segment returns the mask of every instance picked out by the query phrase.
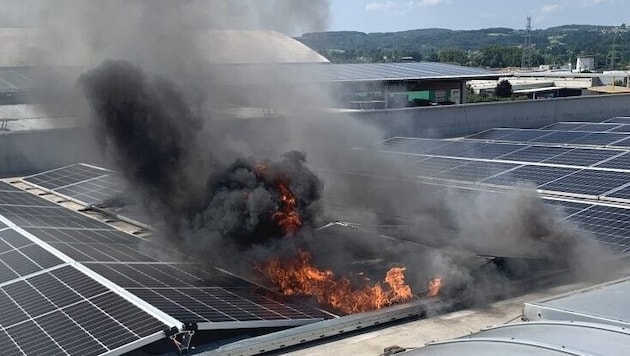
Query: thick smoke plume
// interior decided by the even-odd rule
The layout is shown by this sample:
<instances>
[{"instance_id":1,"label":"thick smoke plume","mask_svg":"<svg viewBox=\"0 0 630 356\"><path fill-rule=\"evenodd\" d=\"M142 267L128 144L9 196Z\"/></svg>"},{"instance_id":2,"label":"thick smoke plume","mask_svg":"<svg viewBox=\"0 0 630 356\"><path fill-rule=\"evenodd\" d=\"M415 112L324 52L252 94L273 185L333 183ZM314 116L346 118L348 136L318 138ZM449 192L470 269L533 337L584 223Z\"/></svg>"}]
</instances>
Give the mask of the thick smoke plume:
<instances>
[{"instance_id":1,"label":"thick smoke plume","mask_svg":"<svg viewBox=\"0 0 630 356\"><path fill-rule=\"evenodd\" d=\"M448 293L484 303L491 296L510 293L510 277L525 277L547 269L566 269L581 277L585 274L584 261L592 265L609 257L587 234L564 220L563 213L544 204L532 189L520 188L503 195L474 192L468 194L416 182L417 169L424 169L413 160L352 149L371 146L387 137L387 125L394 125L386 115L372 117L384 130L364 120L324 110L334 106L335 91L298 78L287 78L282 66L267 63L266 71L231 71L211 60L225 57L226 48L212 41L200 43L200 34L207 30L226 29L280 30L290 34L322 29L328 21L328 1L257 0L122 1L41 0L38 23L45 27L42 43L33 52L33 58L45 65L80 65L69 69L70 75L51 79L49 95L74 107L88 107L99 142L125 177L161 232L157 238L211 264L230 266L229 270L253 279L250 258L259 261L275 256L288 255L307 245L316 265L333 269L341 275L359 270L378 277L390 266L404 266L414 292L423 293L430 278L441 275ZM294 196L301 223L299 231L290 239L276 212L287 210L285 184ZM263 108L274 115L249 120L223 116L225 109L242 106ZM267 43L247 43L252 63L265 62L259 53L268 52ZM94 67L79 78L79 96L75 90L76 70L83 72ZM336 220L348 223L318 229L324 222ZM398 131L414 133L414 127L394 127Z\"/></svg>"},{"instance_id":2,"label":"thick smoke plume","mask_svg":"<svg viewBox=\"0 0 630 356\"><path fill-rule=\"evenodd\" d=\"M231 156L236 155L214 147L221 146L221 139L202 131L204 123L211 125L212 118L202 119L193 115L183 97L173 84L164 79L147 77L141 69L122 61L107 61L80 77L80 83L97 118L96 125L103 147L107 150L146 204L153 216L167 223L161 227L175 238L180 238L192 233L198 236L219 237L226 240L206 242L203 237L191 243L198 246L235 243L240 246L247 246L286 235L282 222L283 200L283 186L296 197L296 213L301 227L312 227L320 210L318 203L321 196L322 183L306 166L306 155L293 151L284 154L280 160L238 158L228 165L220 154Z\"/></svg>"}]
</instances>

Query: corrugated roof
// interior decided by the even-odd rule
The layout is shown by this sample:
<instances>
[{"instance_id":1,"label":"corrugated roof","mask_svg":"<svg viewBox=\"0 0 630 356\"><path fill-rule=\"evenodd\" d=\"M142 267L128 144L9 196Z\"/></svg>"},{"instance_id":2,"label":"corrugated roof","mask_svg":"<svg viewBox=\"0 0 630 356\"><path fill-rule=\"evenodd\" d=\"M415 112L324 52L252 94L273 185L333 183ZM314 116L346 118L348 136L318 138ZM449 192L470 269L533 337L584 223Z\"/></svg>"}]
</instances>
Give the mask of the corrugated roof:
<instances>
[{"instance_id":1,"label":"corrugated roof","mask_svg":"<svg viewBox=\"0 0 630 356\"><path fill-rule=\"evenodd\" d=\"M404 355L414 356L437 355L482 355L486 356L499 355L590 355L625 356L630 348L630 332L624 328L593 323L573 322L552 322L547 321L510 324L488 329L469 336L453 340L431 343L422 348L405 353Z\"/></svg>"},{"instance_id":2,"label":"corrugated roof","mask_svg":"<svg viewBox=\"0 0 630 356\"><path fill-rule=\"evenodd\" d=\"M630 299L630 278L625 278L585 289L538 301L525 303L523 311L524 317L530 320L576 320L601 323L630 328L630 309L627 304Z\"/></svg>"},{"instance_id":3,"label":"corrugated roof","mask_svg":"<svg viewBox=\"0 0 630 356\"><path fill-rule=\"evenodd\" d=\"M261 64L233 65L224 65L218 73L223 82L237 84L275 83L328 82L373 82L415 80L461 80L484 79L497 79L503 75L478 68L441 63L427 62L408 62L403 63L372 63L350 64L324 64L320 63L268 65Z\"/></svg>"}]
</instances>

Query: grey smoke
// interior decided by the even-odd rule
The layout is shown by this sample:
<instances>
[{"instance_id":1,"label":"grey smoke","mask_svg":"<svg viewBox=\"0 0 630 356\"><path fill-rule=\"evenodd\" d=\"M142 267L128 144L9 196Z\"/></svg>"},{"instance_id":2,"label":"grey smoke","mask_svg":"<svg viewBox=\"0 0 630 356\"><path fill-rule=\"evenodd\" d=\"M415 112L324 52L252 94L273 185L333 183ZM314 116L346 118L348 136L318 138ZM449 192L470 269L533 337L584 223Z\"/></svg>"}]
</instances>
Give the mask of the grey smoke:
<instances>
[{"instance_id":1,"label":"grey smoke","mask_svg":"<svg viewBox=\"0 0 630 356\"><path fill-rule=\"evenodd\" d=\"M280 67L265 74L255 74L249 79L260 86L228 91L230 76L206 59L223 48L200 49L193 34L205 29L276 29L290 34L325 29L328 16L328 1L257 1L253 0L125 1L35 1L32 22L46 28L45 41L33 51L34 58L49 65L78 62L81 68L72 68L66 82L52 81L51 92L64 92L60 99L74 106L88 107L95 128L115 167L124 172L149 210L164 224L165 231L177 233L164 238L206 258L212 264L229 264L241 274L253 273L246 262L294 252L297 245L310 245L317 264L337 266L340 272L382 264L406 266L413 289L422 292L429 278L439 274L454 291L479 302L497 291L510 292L504 266L490 263L481 254L528 259L535 264L513 265L510 273L528 274L541 259L549 263L549 268L569 269L579 275L586 272L583 255L607 256L577 227L561 222L562 213L545 206L532 190L520 189L503 196L482 193L460 196L434 186L418 184L413 178L417 167L404 160L352 149L370 146L387 136L377 127L341 114L331 114L323 109L332 105L334 93L329 88L301 83L297 78L286 78ZM250 236L265 217L265 212L278 208L277 194L266 182L256 179L255 161L260 158L270 159L270 165L290 172L296 195L309 197L301 205L313 226L326 219L350 221L360 230L334 230L307 231L293 239L269 239L244 247L225 236ZM248 121L225 120L217 109L229 103L254 105L261 96L280 117ZM228 175L233 188L222 190L215 180ZM80 82L78 93L73 80L90 69ZM293 150L307 153L308 162L299 154L282 155ZM414 243L401 243L378 235L388 235ZM252 57L267 44L251 48Z\"/></svg>"}]
</instances>

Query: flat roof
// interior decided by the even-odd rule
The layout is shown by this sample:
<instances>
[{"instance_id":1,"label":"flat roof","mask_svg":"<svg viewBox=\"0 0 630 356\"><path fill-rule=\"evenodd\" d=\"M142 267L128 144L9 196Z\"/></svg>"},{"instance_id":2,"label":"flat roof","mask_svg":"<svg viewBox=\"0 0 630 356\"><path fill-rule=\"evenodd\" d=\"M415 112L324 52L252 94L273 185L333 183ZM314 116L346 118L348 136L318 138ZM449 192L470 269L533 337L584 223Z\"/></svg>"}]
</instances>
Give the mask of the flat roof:
<instances>
[{"instance_id":1,"label":"flat roof","mask_svg":"<svg viewBox=\"0 0 630 356\"><path fill-rule=\"evenodd\" d=\"M373 63L343 64L309 63L263 64L227 64L221 67L218 72L223 82L236 84L243 83L251 84L262 83L268 83L270 79L277 83L330 83L335 82L339 83L352 82L395 82L413 80L423 81L434 80L448 80L452 81L482 79L497 79L507 75L504 73L492 72L484 69L450 64L429 62L405 62L401 63Z\"/></svg>"},{"instance_id":2,"label":"flat roof","mask_svg":"<svg viewBox=\"0 0 630 356\"><path fill-rule=\"evenodd\" d=\"M607 86L601 86L591 87L587 89L590 91L609 94L622 93L630 93L630 88L619 86L605 85Z\"/></svg>"}]
</instances>

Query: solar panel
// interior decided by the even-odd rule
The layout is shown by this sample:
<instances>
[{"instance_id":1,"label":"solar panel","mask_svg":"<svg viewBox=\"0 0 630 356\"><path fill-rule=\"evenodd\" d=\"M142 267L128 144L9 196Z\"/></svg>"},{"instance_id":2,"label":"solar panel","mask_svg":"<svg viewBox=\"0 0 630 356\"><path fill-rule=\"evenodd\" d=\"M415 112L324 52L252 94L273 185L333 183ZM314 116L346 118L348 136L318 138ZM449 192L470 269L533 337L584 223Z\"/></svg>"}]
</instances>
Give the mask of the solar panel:
<instances>
[{"instance_id":1,"label":"solar panel","mask_svg":"<svg viewBox=\"0 0 630 356\"><path fill-rule=\"evenodd\" d=\"M610 130L610 132L630 132L630 125L626 124L622 124L616 128Z\"/></svg>"},{"instance_id":2,"label":"solar panel","mask_svg":"<svg viewBox=\"0 0 630 356\"><path fill-rule=\"evenodd\" d=\"M416 173L418 176L427 177L434 177L443 172L450 170L454 168L465 164L470 161L447 158L433 157L426 160L416 163L417 168Z\"/></svg>"},{"instance_id":3,"label":"solar panel","mask_svg":"<svg viewBox=\"0 0 630 356\"><path fill-rule=\"evenodd\" d=\"M567 142L573 141L590 134L589 132L565 131L555 131L543 136L537 137L531 140L531 142L543 143L564 144L569 143Z\"/></svg>"},{"instance_id":4,"label":"solar panel","mask_svg":"<svg viewBox=\"0 0 630 356\"><path fill-rule=\"evenodd\" d=\"M624 202L630 200L630 187L625 187L623 188L618 190L610 193L605 194L606 197L622 199Z\"/></svg>"},{"instance_id":5,"label":"solar panel","mask_svg":"<svg viewBox=\"0 0 630 356\"><path fill-rule=\"evenodd\" d=\"M521 129L509 135L503 137L502 136L500 140L504 141L525 142L545 137L551 134L549 131L543 130Z\"/></svg>"},{"instance_id":6,"label":"solar panel","mask_svg":"<svg viewBox=\"0 0 630 356\"><path fill-rule=\"evenodd\" d=\"M467 152L474 152L478 150L485 145L485 143L468 141L455 141L448 144L436 147L427 152L432 155L442 156L465 157Z\"/></svg>"},{"instance_id":7,"label":"solar panel","mask_svg":"<svg viewBox=\"0 0 630 356\"><path fill-rule=\"evenodd\" d=\"M63 207L12 206L4 206L0 205L0 214L9 219L18 226L23 227L36 227L77 228L100 229L109 229L109 226L94 219Z\"/></svg>"},{"instance_id":8,"label":"solar panel","mask_svg":"<svg viewBox=\"0 0 630 356\"><path fill-rule=\"evenodd\" d=\"M573 149L567 148L554 147L536 146L531 146L520 150L497 158L501 160L506 160L528 162L537 163L558 155L571 151Z\"/></svg>"},{"instance_id":9,"label":"solar panel","mask_svg":"<svg viewBox=\"0 0 630 356\"><path fill-rule=\"evenodd\" d=\"M605 133L592 133L592 134L584 136L574 140L568 142L569 144L580 145L599 145L603 146L611 144L614 142L622 140L629 137L625 134Z\"/></svg>"},{"instance_id":10,"label":"solar panel","mask_svg":"<svg viewBox=\"0 0 630 356\"><path fill-rule=\"evenodd\" d=\"M630 147L630 137L627 138L610 144L610 146L621 147L626 148Z\"/></svg>"},{"instance_id":11,"label":"solar panel","mask_svg":"<svg viewBox=\"0 0 630 356\"><path fill-rule=\"evenodd\" d=\"M47 207L57 207L58 205L50 201L46 200L27 192L21 191L0 191L0 206L24 206Z\"/></svg>"},{"instance_id":12,"label":"solar panel","mask_svg":"<svg viewBox=\"0 0 630 356\"><path fill-rule=\"evenodd\" d=\"M202 273L198 270L192 274L185 269L196 267L190 265L157 263L153 264L101 264L86 264L90 268L128 290L137 296L184 323L194 323L209 329L220 327L217 323L233 322L233 327L251 327L256 324L237 325L244 322L254 322L260 326L269 325L278 325L299 320L327 319L330 315L319 310L296 304L279 303L277 297L273 298L274 293L260 294L248 283L217 270L215 274Z\"/></svg>"},{"instance_id":13,"label":"solar panel","mask_svg":"<svg viewBox=\"0 0 630 356\"><path fill-rule=\"evenodd\" d=\"M76 183L71 185L55 189L53 191L75 200L81 202L85 205L90 206L106 200L121 194L127 190L125 182L120 177L113 175L109 175Z\"/></svg>"},{"instance_id":14,"label":"solar panel","mask_svg":"<svg viewBox=\"0 0 630 356\"><path fill-rule=\"evenodd\" d=\"M618 187L630 182L630 174L619 172L600 171L592 170L582 170L575 173L539 187L541 189L551 191L560 192L590 196L598 196Z\"/></svg>"},{"instance_id":15,"label":"solar panel","mask_svg":"<svg viewBox=\"0 0 630 356\"><path fill-rule=\"evenodd\" d=\"M479 147L474 150L469 151L462 153L467 157L485 159L494 159L500 156L516 151L520 150L528 146L523 145L504 143L491 143Z\"/></svg>"},{"instance_id":16,"label":"solar panel","mask_svg":"<svg viewBox=\"0 0 630 356\"><path fill-rule=\"evenodd\" d=\"M626 124L630 124L630 117L617 117L604 121L607 123L615 123Z\"/></svg>"},{"instance_id":17,"label":"solar panel","mask_svg":"<svg viewBox=\"0 0 630 356\"><path fill-rule=\"evenodd\" d=\"M493 140L497 140L501 139L506 136L513 134L519 131L518 129L490 129L467 137L471 139Z\"/></svg>"},{"instance_id":18,"label":"solar panel","mask_svg":"<svg viewBox=\"0 0 630 356\"><path fill-rule=\"evenodd\" d=\"M14 186L3 181L0 181L0 192L22 192L24 191Z\"/></svg>"},{"instance_id":19,"label":"solar panel","mask_svg":"<svg viewBox=\"0 0 630 356\"><path fill-rule=\"evenodd\" d=\"M28 275L54 266L63 264L63 261L41 247L34 244L34 242L12 229L0 231L0 283L8 282L19 277L23 277Z\"/></svg>"},{"instance_id":20,"label":"solar panel","mask_svg":"<svg viewBox=\"0 0 630 356\"><path fill-rule=\"evenodd\" d=\"M609 159L618 155L622 152L618 151L610 150L584 149L576 148L561 154L542 161L544 163L549 163L567 165L588 167L598 163L604 160Z\"/></svg>"},{"instance_id":21,"label":"solar panel","mask_svg":"<svg viewBox=\"0 0 630 356\"><path fill-rule=\"evenodd\" d=\"M592 232L599 241L606 244L615 250L624 253L630 251L630 209L625 209L621 208L597 205L594 205L572 216L571 220L576 222L580 226L586 230Z\"/></svg>"},{"instance_id":22,"label":"solar panel","mask_svg":"<svg viewBox=\"0 0 630 356\"><path fill-rule=\"evenodd\" d=\"M605 132L615 128L619 126L619 124L611 123L610 124L606 123L582 123L582 126L577 127L572 130L598 132Z\"/></svg>"},{"instance_id":23,"label":"solar panel","mask_svg":"<svg viewBox=\"0 0 630 356\"><path fill-rule=\"evenodd\" d=\"M611 159L603 162L596 165L596 167L608 168L619 169L626 169L630 170L630 153L624 153Z\"/></svg>"},{"instance_id":24,"label":"solar panel","mask_svg":"<svg viewBox=\"0 0 630 356\"><path fill-rule=\"evenodd\" d=\"M518 167L516 164L488 162L484 161L474 161L463 165L462 165L436 175L437 178L470 182L476 182L508 170Z\"/></svg>"},{"instance_id":25,"label":"solar panel","mask_svg":"<svg viewBox=\"0 0 630 356\"><path fill-rule=\"evenodd\" d=\"M544 203L549 206L553 206L553 207L562 211L563 215L567 218L579 212L592 206L594 204L587 203L567 201L562 200L548 199L543 198Z\"/></svg>"},{"instance_id":26,"label":"solar panel","mask_svg":"<svg viewBox=\"0 0 630 356\"><path fill-rule=\"evenodd\" d=\"M96 178L110 174L110 172L106 170L82 164L77 164L37 174L23 178L24 181L31 183L50 190L59 188L87 180Z\"/></svg>"},{"instance_id":27,"label":"solar panel","mask_svg":"<svg viewBox=\"0 0 630 356\"><path fill-rule=\"evenodd\" d=\"M577 172L577 169L541 166L526 165L484 180L481 183L505 186L512 186L518 183L526 183L530 182L537 186L545 184L560 178L571 174Z\"/></svg>"},{"instance_id":28,"label":"solar panel","mask_svg":"<svg viewBox=\"0 0 630 356\"><path fill-rule=\"evenodd\" d=\"M151 342L150 336L157 335L162 338L168 326L72 267L65 266L5 285L0 288L0 328L7 334L0 334L0 342L7 344L4 354L9 350L20 350L19 354L23 353L36 355L51 354L97 355L110 352L119 353L118 348L132 342ZM120 309L114 310L109 306L115 306Z\"/></svg>"},{"instance_id":29,"label":"solar panel","mask_svg":"<svg viewBox=\"0 0 630 356\"><path fill-rule=\"evenodd\" d=\"M61 229L47 228L26 228L25 230L59 250L74 260L81 262L91 262L95 261L108 262L157 262L156 256L161 255L160 261L184 261L188 257L181 255L168 255L157 246L151 243L118 230Z\"/></svg>"},{"instance_id":30,"label":"solar panel","mask_svg":"<svg viewBox=\"0 0 630 356\"><path fill-rule=\"evenodd\" d=\"M545 130L572 130L580 128L580 127L585 125L585 123L581 122L577 123L571 122L559 122L542 128L540 129Z\"/></svg>"}]
</instances>

